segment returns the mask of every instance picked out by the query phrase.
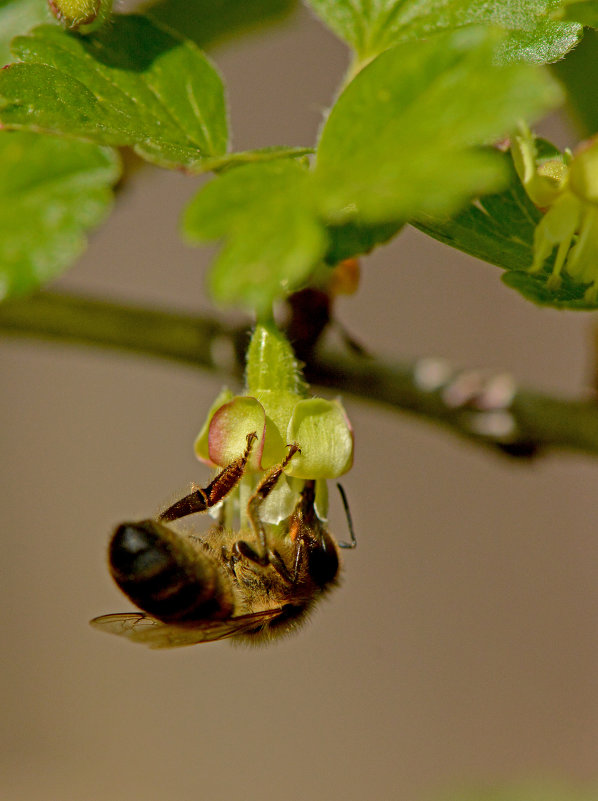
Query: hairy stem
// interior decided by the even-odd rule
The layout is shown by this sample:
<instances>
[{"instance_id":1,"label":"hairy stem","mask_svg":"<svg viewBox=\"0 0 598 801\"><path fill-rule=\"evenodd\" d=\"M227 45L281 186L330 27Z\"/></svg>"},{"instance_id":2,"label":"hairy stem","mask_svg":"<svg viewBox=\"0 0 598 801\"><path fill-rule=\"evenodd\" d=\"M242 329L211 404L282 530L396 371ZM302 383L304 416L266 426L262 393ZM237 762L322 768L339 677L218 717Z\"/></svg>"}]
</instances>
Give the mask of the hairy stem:
<instances>
[{"instance_id":1,"label":"hairy stem","mask_svg":"<svg viewBox=\"0 0 598 801\"><path fill-rule=\"evenodd\" d=\"M436 382L422 381L421 361L411 364L394 363L338 351L317 351L305 366L306 376L311 382L417 415L431 422L438 423L474 442L497 449L512 456L529 456L552 448L567 449L598 455L598 405L593 398L567 400L514 386L503 400L493 400L493 375L474 371L453 371L441 361L443 376ZM28 298L10 301L0 305L0 331L6 335L32 337L79 344L88 344L159 357L241 378L248 332L216 318L147 309L53 292L44 292Z\"/></svg>"}]
</instances>

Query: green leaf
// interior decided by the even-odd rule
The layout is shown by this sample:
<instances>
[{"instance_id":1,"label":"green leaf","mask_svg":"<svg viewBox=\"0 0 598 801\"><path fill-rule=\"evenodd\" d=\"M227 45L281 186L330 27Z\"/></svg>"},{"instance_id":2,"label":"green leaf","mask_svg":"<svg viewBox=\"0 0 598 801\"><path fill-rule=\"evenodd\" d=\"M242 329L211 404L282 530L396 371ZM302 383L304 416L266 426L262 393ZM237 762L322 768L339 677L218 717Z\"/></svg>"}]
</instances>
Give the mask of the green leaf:
<instances>
[{"instance_id":1,"label":"green leaf","mask_svg":"<svg viewBox=\"0 0 598 801\"><path fill-rule=\"evenodd\" d=\"M251 29L281 20L286 17L297 4L296 0L220 0L164 0L156 3L147 3L145 7L149 16L157 20L169 28L177 31L203 48L217 44L222 40Z\"/></svg>"},{"instance_id":2,"label":"green leaf","mask_svg":"<svg viewBox=\"0 0 598 801\"><path fill-rule=\"evenodd\" d=\"M534 274L518 271L509 271L502 276L502 281L508 286L516 290L527 299L540 306L546 306L561 309L588 311L598 309L598 303L588 301L583 297L589 285L575 283L566 275L562 275L562 284L558 290L548 289L546 283L549 271L544 270L538 274Z\"/></svg>"},{"instance_id":3,"label":"green leaf","mask_svg":"<svg viewBox=\"0 0 598 801\"><path fill-rule=\"evenodd\" d=\"M529 199L506 154L504 160L510 170L511 178L508 189L499 194L482 197L469 205L466 209L453 217L440 217L422 216L412 223L416 228L442 242L469 254L506 270L502 277L504 283L538 305L581 310L596 309L597 305L583 299L587 284L574 283L566 274L562 274L562 284L558 290L547 289L546 282L553 268L554 256L548 260L542 271L533 274L527 271L532 264L534 233L537 224L542 218L542 214Z\"/></svg>"},{"instance_id":4,"label":"green leaf","mask_svg":"<svg viewBox=\"0 0 598 801\"><path fill-rule=\"evenodd\" d=\"M219 74L196 46L162 29L144 17L121 15L97 33L84 38L50 26L38 27L30 35L13 39L13 53L22 62L9 66L0 73L0 122L6 127L52 133L117 146L131 146L143 157L162 166L175 167L195 167L205 158L224 154L227 144L227 124L223 87Z\"/></svg>"},{"instance_id":5,"label":"green leaf","mask_svg":"<svg viewBox=\"0 0 598 801\"><path fill-rule=\"evenodd\" d=\"M340 261L354 256L368 253L378 245L386 242L395 236L403 226L403 222L394 222L375 225L368 225L357 222L349 222L343 225L335 225L327 226L326 230L328 235L329 243L325 258L326 262L331 265L335 265Z\"/></svg>"},{"instance_id":6,"label":"green leaf","mask_svg":"<svg viewBox=\"0 0 598 801\"><path fill-rule=\"evenodd\" d=\"M0 297L4 298L28 292L60 274L84 249L86 242L85 232L102 221L109 211L112 199L111 187L118 180L120 169L118 158L112 150L80 142L68 142L60 139L23 132L6 132L0 132Z\"/></svg>"},{"instance_id":7,"label":"green leaf","mask_svg":"<svg viewBox=\"0 0 598 801\"><path fill-rule=\"evenodd\" d=\"M0 65L8 64L11 60L10 43L14 36L26 33L35 26L53 19L47 4L42 0L0 0Z\"/></svg>"},{"instance_id":8,"label":"green leaf","mask_svg":"<svg viewBox=\"0 0 598 801\"><path fill-rule=\"evenodd\" d=\"M551 69L559 80L563 82L567 91L567 102L581 129L583 135L587 136L598 132L598 32L593 30L586 30L584 37L580 44L562 60L552 65Z\"/></svg>"},{"instance_id":9,"label":"green leaf","mask_svg":"<svg viewBox=\"0 0 598 801\"><path fill-rule=\"evenodd\" d=\"M521 116L534 117L560 100L560 92L541 70L525 65L492 66L495 38L482 29L471 28L421 42L399 45L382 54L359 73L340 96L322 131L314 177L318 206L329 223L342 224L355 220L371 224L401 221L420 213L447 214L455 210L469 197L496 189L507 181L501 155L479 145L505 137Z\"/></svg>"},{"instance_id":10,"label":"green leaf","mask_svg":"<svg viewBox=\"0 0 598 801\"><path fill-rule=\"evenodd\" d=\"M505 61L520 60L540 64L557 60L575 45L581 34L580 23L555 19L548 15L562 6L560 0L449 0L422 0L412 3L401 0L309 0L310 4L328 25L356 51L362 63L398 43L416 39L426 39L432 34L472 25L484 25L503 30L507 35L499 57Z\"/></svg>"},{"instance_id":11,"label":"green leaf","mask_svg":"<svg viewBox=\"0 0 598 801\"><path fill-rule=\"evenodd\" d=\"M507 155L501 154L506 170L509 170L510 180L508 188L499 194L486 195L469 204L463 211L453 216L434 217L430 215L420 215L412 223L416 228L446 244L485 261L508 270L525 270L532 264L534 230L542 215L528 197Z\"/></svg>"},{"instance_id":12,"label":"green leaf","mask_svg":"<svg viewBox=\"0 0 598 801\"><path fill-rule=\"evenodd\" d=\"M598 28L598 0L564 0L565 9L564 10L563 18L567 20L573 20L579 22L583 25L589 27Z\"/></svg>"},{"instance_id":13,"label":"green leaf","mask_svg":"<svg viewBox=\"0 0 598 801\"><path fill-rule=\"evenodd\" d=\"M309 174L299 163L287 160L252 164L236 168L213 180L202 189L187 208L183 223L185 233L191 241L198 242L226 238L226 242L212 270L210 281L211 292L216 300L223 303L239 303L254 309L260 314L268 315L275 300L302 285L325 253L327 241L322 226L314 217L308 198L307 183Z\"/></svg>"}]
</instances>

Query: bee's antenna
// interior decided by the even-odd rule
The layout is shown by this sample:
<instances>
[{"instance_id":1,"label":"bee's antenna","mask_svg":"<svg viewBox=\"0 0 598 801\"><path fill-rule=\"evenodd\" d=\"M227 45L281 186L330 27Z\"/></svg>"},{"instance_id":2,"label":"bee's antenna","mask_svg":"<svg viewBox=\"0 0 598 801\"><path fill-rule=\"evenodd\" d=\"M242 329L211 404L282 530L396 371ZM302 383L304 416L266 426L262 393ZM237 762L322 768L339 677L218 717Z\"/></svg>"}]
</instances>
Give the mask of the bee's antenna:
<instances>
[{"instance_id":1,"label":"bee's antenna","mask_svg":"<svg viewBox=\"0 0 598 801\"><path fill-rule=\"evenodd\" d=\"M354 531L352 518L346 494L341 484L337 483L337 487L339 491L345 512L349 531L351 539L350 542L343 541L338 543L338 547L345 549L353 549L357 547L357 542Z\"/></svg>"}]
</instances>

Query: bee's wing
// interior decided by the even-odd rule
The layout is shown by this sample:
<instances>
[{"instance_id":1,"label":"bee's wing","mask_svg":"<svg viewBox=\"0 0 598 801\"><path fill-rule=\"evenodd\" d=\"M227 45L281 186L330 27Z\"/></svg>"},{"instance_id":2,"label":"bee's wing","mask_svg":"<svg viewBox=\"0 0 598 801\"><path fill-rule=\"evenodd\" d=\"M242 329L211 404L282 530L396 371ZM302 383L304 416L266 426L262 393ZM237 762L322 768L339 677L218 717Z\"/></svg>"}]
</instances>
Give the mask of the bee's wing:
<instances>
[{"instance_id":1,"label":"bee's wing","mask_svg":"<svg viewBox=\"0 0 598 801\"><path fill-rule=\"evenodd\" d=\"M180 625L167 624L143 613L121 613L104 615L91 620L90 624L99 630L125 637L135 642L143 643L154 649L179 647L218 640L259 628L275 618L282 612L281 607L222 620L206 621L199 623Z\"/></svg>"}]
</instances>

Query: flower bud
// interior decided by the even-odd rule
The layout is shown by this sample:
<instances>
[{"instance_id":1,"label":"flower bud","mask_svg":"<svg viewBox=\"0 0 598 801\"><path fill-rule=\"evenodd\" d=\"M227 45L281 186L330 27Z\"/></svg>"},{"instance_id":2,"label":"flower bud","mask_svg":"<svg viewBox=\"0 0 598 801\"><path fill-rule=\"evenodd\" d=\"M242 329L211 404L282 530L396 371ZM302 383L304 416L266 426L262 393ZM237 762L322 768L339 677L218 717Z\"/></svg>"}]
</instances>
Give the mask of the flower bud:
<instances>
[{"instance_id":1,"label":"flower bud","mask_svg":"<svg viewBox=\"0 0 598 801\"><path fill-rule=\"evenodd\" d=\"M520 179L530 199L538 206L547 210L534 231L534 254L530 272L539 273L556 247L556 254L552 270L545 286L554 292L562 286L561 273L566 273L573 282L588 285L584 294L585 301L595 305L598 301L598 137L581 145L572 157L567 151L562 159L554 158L543 161L539 160L535 140L529 130L523 128L519 137L515 137L512 148L513 160Z\"/></svg>"},{"instance_id":2,"label":"flower bud","mask_svg":"<svg viewBox=\"0 0 598 801\"><path fill-rule=\"evenodd\" d=\"M52 12L65 28L82 32L88 32L101 26L109 18L114 0L48 0L48 4Z\"/></svg>"}]
</instances>

